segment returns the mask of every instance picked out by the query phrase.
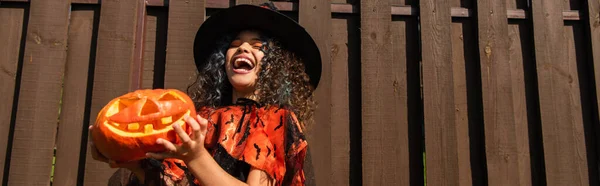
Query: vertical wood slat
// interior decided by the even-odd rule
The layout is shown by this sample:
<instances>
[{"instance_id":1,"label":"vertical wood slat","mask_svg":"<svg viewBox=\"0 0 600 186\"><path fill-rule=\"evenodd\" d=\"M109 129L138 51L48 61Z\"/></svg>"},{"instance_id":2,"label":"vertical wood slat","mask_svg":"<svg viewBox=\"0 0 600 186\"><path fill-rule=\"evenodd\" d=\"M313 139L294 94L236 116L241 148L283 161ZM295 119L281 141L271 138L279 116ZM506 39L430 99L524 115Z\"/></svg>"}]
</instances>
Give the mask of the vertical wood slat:
<instances>
[{"instance_id":1,"label":"vertical wood slat","mask_svg":"<svg viewBox=\"0 0 600 186\"><path fill-rule=\"evenodd\" d=\"M0 175L4 175L5 159L6 151L10 140L9 137L10 125L13 112L13 100L16 87L17 73L20 54L22 49L21 45L23 34L23 29L26 28L24 24L25 14L26 12L24 8L12 7L0 7L0 41L5 42L0 47L0 85L2 85L2 89L0 89L0 95L4 95L0 99L1 104L0 109ZM0 183L4 183L3 176L0 179Z\"/></svg>"},{"instance_id":2,"label":"vertical wood slat","mask_svg":"<svg viewBox=\"0 0 600 186\"><path fill-rule=\"evenodd\" d=\"M151 10L148 10L148 14L146 18L145 28L146 27L144 42L144 50L143 65L142 80L141 89L152 89L155 81L154 77L156 70L154 69L155 65L155 57L157 53L157 47L156 42L158 38L157 35L157 30L159 29L157 26L159 17L156 15L151 15Z\"/></svg>"},{"instance_id":3,"label":"vertical wood slat","mask_svg":"<svg viewBox=\"0 0 600 186\"><path fill-rule=\"evenodd\" d=\"M384 135L397 135L391 140L389 145L396 146L396 148L390 147L386 147L381 150L388 151L386 156L391 156L396 155L396 162L388 165L383 169L389 169L398 171L394 183L398 185L410 185L411 181L410 157L409 138L411 135L409 131L408 108L408 83L407 78L408 64L416 61L410 60L409 47L415 46L408 37L416 37L409 30L415 28L417 24L410 24L413 22L411 18L397 20L393 19L390 24L390 29L391 55L390 66L385 73L391 73L392 81L393 98L389 100L384 100L384 103L393 104L393 111L396 118L394 122L388 121L390 126L383 126L384 129L389 129L389 133ZM422 156L421 148L413 150L418 154ZM414 181L424 181L421 176ZM418 158L420 163L423 158ZM416 134L420 137L417 138L421 138L421 134ZM390 82L383 82L384 85ZM381 109L386 109L385 106Z\"/></svg>"},{"instance_id":4,"label":"vertical wood slat","mask_svg":"<svg viewBox=\"0 0 600 186\"><path fill-rule=\"evenodd\" d=\"M579 90L573 89L578 87L577 74L572 70L577 68L568 60L565 35L563 27L562 12L562 1L556 0L551 1L545 0L533 0L532 8L536 63L537 69L542 131L547 183L551 185L588 185L588 178L587 161L579 94Z\"/></svg>"},{"instance_id":5,"label":"vertical wood slat","mask_svg":"<svg viewBox=\"0 0 600 186\"><path fill-rule=\"evenodd\" d=\"M393 61L393 53L398 51L392 51L392 40L390 31L391 16L390 1L360 1L361 25L361 37L362 113L362 151L363 185L392 185L396 183L402 183L400 179L408 178L408 153L404 148L408 148L407 139L406 128L406 118L399 118L398 115L405 114L406 110L405 93L399 93L405 85L406 70L402 63ZM404 159L397 158L402 156Z\"/></svg>"},{"instance_id":6,"label":"vertical wood slat","mask_svg":"<svg viewBox=\"0 0 600 186\"><path fill-rule=\"evenodd\" d=\"M164 88L165 70L164 72L166 57L167 38L168 20L168 11L167 7L148 7L146 19L146 30L144 42L145 43L144 50L144 62L143 66L144 70L142 74L142 89L160 88Z\"/></svg>"},{"instance_id":7,"label":"vertical wood slat","mask_svg":"<svg viewBox=\"0 0 600 186\"><path fill-rule=\"evenodd\" d=\"M575 117L572 118L575 124L574 129L576 135L581 135L584 141L579 142L582 146L587 157L593 158L595 157L594 153L587 153L585 141L584 129L588 129L583 125L587 125L591 116L587 110L591 110L588 103L590 98L587 87L590 80L586 77L587 71L586 59L587 52L585 46L582 41L586 38L583 33L582 24L571 22L566 22L563 28L564 32L565 44L565 49L563 52L567 61L566 62L568 66L568 73L572 75L568 81L572 82L569 86L569 90L571 94L577 96L563 97L568 99L573 103L570 108ZM594 166L588 167L589 163L587 159L584 159L585 172L581 173L586 175L584 185L594 185L599 181L595 179L587 179L587 175L594 175ZM569 144L577 145L577 141ZM577 175L579 180L582 175ZM584 113L583 109L587 109ZM593 160L589 160L593 162L596 162Z\"/></svg>"},{"instance_id":8,"label":"vertical wood slat","mask_svg":"<svg viewBox=\"0 0 600 186\"><path fill-rule=\"evenodd\" d=\"M86 99L88 90L88 73L92 51L95 47L93 46L94 32L97 9L81 9L77 7L73 7L71 13L69 28L67 62L65 70L63 96L63 100L60 117L60 124L57 137L56 164L54 176L53 185L76 185L79 174L79 163L82 134L83 130L87 130L87 125L84 117L86 108Z\"/></svg>"},{"instance_id":9,"label":"vertical wood slat","mask_svg":"<svg viewBox=\"0 0 600 186\"><path fill-rule=\"evenodd\" d=\"M129 91L133 91L142 88L143 84L144 58L143 60L144 55L144 51L146 27L146 0L136 0L137 4L136 17L135 23L136 28L135 33L135 39L133 55L133 59L131 67L130 76L130 86Z\"/></svg>"},{"instance_id":10,"label":"vertical wood slat","mask_svg":"<svg viewBox=\"0 0 600 186\"><path fill-rule=\"evenodd\" d=\"M528 125L529 120L528 117L526 85L526 76L535 76L532 74L525 75L524 63L534 63L529 52L530 46L526 44L528 38L524 36L528 32L520 30L520 27L525 27L525 22L520 22L518 23L513 23L508 25L509 58L511 72L513 100L513 111L515 122L515 133L517 148L517 157L519 180L517 185L526 186L532 185L531 162L530 157L534 157L530 155L529 130L535 130L532 128L530 129Z\"/></svg>"},{"instance_id":11,"label":"vertical wood slat","mask_svg":"<svg viewBox=\"0 0 600 186\"><path fill-rule=\"evenodd\" d=\"M131 70L134 57L134 50L138 8L143 8L138 1L103 0L101 6L101 10L97 44L97 55L96 59L93 85L91 110L90 117L90 126L94 123L98 113L104 105L105 105L112 99L128 92L130 87ZM84 185L106 185L110 176L114 173L115 169L110 169L106 163L93 160L88 147L87 152L84 181Z\"/></svg>"},{"instance_id":12,"label":"vertical wood slat","mask_svg":"<svg viewBox=\"0 0 600 186\"><path fill-rule=\"evenodd\" d=\"M308 131L307 139L309 143L309 151L313 170L305 170L308 171L313 171L311 175L315 176L314 181L310 180L310 184L321 185L330 185L332 180L331 177L332 173L331 160L331 124L340 120L335 120L331 115L333 109L337 108L332 103L331 98L333 97L332 88L332 74L336 73L332 71L330 55L331 45L331 37L330 33L331 27L331 13L330 0L304 0L299 2L299 22L313 38L319 48L321 54L322 70L320 81L318 86L315 91L314 95L315 100L319 106L315 111L314 118L314 125L310 126L310 131ZM312 61L305 61L309 63Z\"/></svg>"},{"instance_id":13,"label":"vertical wood slat","mask_svg":"<svg viewBox=\"0 0 600 186\"><path fill-rule=\"evenodd\" d=\"M454 116L456 140L456 149L458 165L457 180L459 181L459 185L473 185L472 180L471 158L470 150L471 146L469 135L469 121L469 109L473 109L468 106L469 100L468 96L469 78L473 78L467 71L466 67L473 64L467 53L472 50L474 50L470 42L475 39L471 38L475 35L467 33L472 27L471 21L467 20L461 20L451 24L452 69L453 73L453 93L455 112Z\"/></svg>"},{"instance_id":14,"label":"vertical wood slat","mask_svg":"<svg viewBox=\"0 0 600 186\"><path fill-rule=\"evenodd\" d=\"M593 66L594 74L595 85L597 105L596 108L600 112L600 96L600 2L593 0L587 0L588 14L589 18L588 19L589 23L585 23L590 30L588 31L591 38L588 42L591 42L590 47L591 45L591 61ZM596 145L600 148L600 143ZM600 116L600 113L596 113L596 114ZM597 132L596 135L600 135Z\"/></svg>"},{"instance_id":15,"label":"vertical wood slat","mask_svg":"<svg viewBox=\"0 0 600 186\"><path fill-rule=\"evenodd\" d=\"M68 17L70 0L61 1L40 1L30 2L30 13L22 74L15 128L8 181L8 185L40 185L49 183L59 108L59 102L61 98L61 86L66 59Z\"/></svg>"},{"instance_id":16,"label":"vertical wood slat","mask_svg":"<svg viewBox=\"0 0 600 186\"><path fill-rule=\"evenodd\" d=\"M477 9L479 24L479 45L481 76L483 100L483 109L485 132L485 143L488 179L489 185L518 185L520 178L518 167L517 141L513 100L511 66L506 64L509 60L509 53L508 49L509 45L508 36L508 21L505 1L484 1L477 3Z\"/></svg>"},{"instance_id":17,"label":"vertical wood slat","mask_svg":"<svg viewBox=\"0 0 600 186\"><path fill-rule=\"evenodd\" d=\"M349 33L348 28L352 26L350 22L352 18L333 18L331 21L331 66L331 70L335 69L335 73L331 73L331 94L336 96L331 96L331 145L331 185L349 185L350 169L350 127L349 84L349 64L350 58Z\"/></svg>"},{"instance_id":18,"label":"vertical wood slat","mask_svg":"<svg viewBox=\"0 0 600 186\"><path fill-rule=\"evenodd\" d=\"M459 185L458 164L458 159L455 115L454 90L452 63L451 28L451 21L450 0L421 0L420 5L421 11L420 11L422 30L422 40L423 88L425 141L426 155L427 185Z\"/></svg>"},{"instance_id":19,"label":"vertical wood slat","mask_svg":"<svg viewBox=\"0 0 600 186\"><path fill-rule=\"evenodd\" d=\"M167 51L167 58L165 70L165 87L170 88L175 88L185 92L189 84L191 84L196 77L197 69L194 62L193 51L194 39L198 29L205 19L205 0L191 0L187 1L172 1L169 5Z\"/></svg>"}]
</instances>

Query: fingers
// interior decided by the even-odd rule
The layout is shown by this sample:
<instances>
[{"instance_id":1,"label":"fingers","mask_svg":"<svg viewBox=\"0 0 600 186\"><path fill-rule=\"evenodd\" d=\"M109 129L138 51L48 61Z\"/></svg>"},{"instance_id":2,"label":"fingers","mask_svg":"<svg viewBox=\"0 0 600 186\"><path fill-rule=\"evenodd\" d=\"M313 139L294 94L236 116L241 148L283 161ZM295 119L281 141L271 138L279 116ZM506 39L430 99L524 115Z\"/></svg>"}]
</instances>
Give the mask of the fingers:
<instances>
[{"instance_id":1,"label":"fingers","mask_svg":"<svg viewBox=\"0 0 600 186\"><path fill-rule=\"evenodd\" d=\"M188 134L182 129L180 125L176 123L176 124L171 125L176 133L182 141L185 144L189 143L191 140Z\"/></svg>"},{"instance_id":2,"label":"fingers","mask_svg":"<svg viewBox=\"0 0 600 186\"><path fill-rule=\"evenodd\" d=\"M197 115L197 119L199 122L200 128L200 132L201 130L202 134L206 133L208 124L208 120L199 115Z\"/></svg>"},{"instance_id":3,"label":"fingers","mask_svg":"<svg viewBox=\"0 0 600 186\"><path fill-rule=\"evenodd\" d=\"M156 143L164 146L165 148L166 149L171 152L174 152L178 150L176 146L172 143L171 142L161 138L160 138L158 139L157 139Z\"/></svg>"},{"instance_id":4,"label":"fingers","mask_svg":"<svg viewBox=\"0 0 600 186\"><path fill-rule=\"evenodd\" d=\"M187 116L184 118L187 123L192 129L192 134L194 139L197 140L201 133L200 132L201 128L197 121L193 118L189 116Z\"/></svg>"}]
</instances>

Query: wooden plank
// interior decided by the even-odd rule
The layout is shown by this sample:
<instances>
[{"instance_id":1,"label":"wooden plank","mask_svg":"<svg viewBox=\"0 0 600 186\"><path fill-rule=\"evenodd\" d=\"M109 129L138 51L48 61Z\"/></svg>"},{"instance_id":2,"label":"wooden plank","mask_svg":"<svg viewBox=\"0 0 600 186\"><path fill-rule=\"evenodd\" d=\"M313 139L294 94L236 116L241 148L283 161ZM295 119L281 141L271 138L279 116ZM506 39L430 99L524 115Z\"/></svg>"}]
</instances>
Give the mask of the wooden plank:
<instances>
[{"instance_id":1,"label":"wooden plank","mask_svg":"<svg viewBox=\"0 0 600 186\"><path fill-rule=\"evenodd\" d=\"M229 8L231 6L229 1L215 0L205 0L205 7L208 8L222 8L220 9Z\"/></svg>"},{"instance_id":2,"label":"wooden plank","mask_svg":"<svg viewBox=\"0 0 600 186\"><path fill-rule=\"evenodd\" d=\"M11 129L11 122L13 114L13 108L16 85L18 70L18 66L23 47L22 46L25 25L24 24L26 20L26 9L22 7L9 6L5 5L0 7L0 41L4 41L4 44L0 45L0 84L3 87L0 91L0 95L4 95L0 98L0 102L5 103L0 106L0 133L0 175L4 175L4 171L7 149L11 140L9 133ZM0 183L5 183L3 179L4 177L0 178Z\"/></svg>"},{"instance_id":3,"label":"wooden plank","mask_svg":"<svg viewBox=\"0 0 600 186\"><path fill-rule=\"evenodd\" d=\"M420 0L422 33L423 94L424 112L424 117L427 181L427 185L459 185L459 168L457 146L454 92L454 74L452 66L451 19L450 0Z\"/></svg>"},{"instance_id":4,"label":"wooden plank","mask_svg":"<svg viewBox=\"0 0 600 186\"><path fill-rule=\"evenodd\" d=\"M338 13L357 13L360 11L357 7L350 4L331 4L331 12Z\"/></svg>"},{"instance_id":5,"label":"wooden plank","mask_svg":"<svg viewBox=\"0 0 600 186\"><path fill-rule=\"evenodd\" d=\"M63 99L60 117L60 126L58 129L56 156L56 164L54 174L53 185L77 185L79 165L79 161L81 149L82 131L87 130L87 120L85 120L86 103L88 91L88 72L92 51L96 48L93 45L95 27L98 11L90 8L84 8L80 6L73 6L71 13L69 28L67 61L64 79Z\"/></svg>"},{"instance_id":6,"label":"wooden plank","mask_svg":"<svg viewBox=\"0 0 600 186\"><path fill-rule=\"evenodd\" d=\"M8 174L8 185L40 185L49 183L54 150L54 146L61 95L61 87L66 58L68 22L68 16L70 0L63 1L35 1L30 3L30 12L24 57L26 61L23 65L20 89L14 134L13 146L10 161L10 170Z\"/></svg>"},{"instance_id":7,"label":"wooden plank","mask_svg":"<svg viewBox=\"0 0 600 186\"><path fill-rule=\"evenodd\" d=\"M451 25L452 68L453 74L453 89L455 113L455 119L456 141L458 168L457 176L458 174L459 185L473 185L472 181L471 158L471 148L469 134L469 124L470 120L468 111L471 109L468 105L469 101L468 96L468 88L472 88L469 83L471 83L470 78L474 78L472 72L467 72L466 66L474 66L472 57L468 55L468 52L475 50L472 41L477 39L473 38L474 34L467 33L472 27L471 22L465 19L461 19L460 21L453 22ZM470 138L474 140L484 140L482 139L477 139L478 136ZM480 162L472 162L475 164Z\"/></svg>"},{"instance_id":8,"label":"wooden plank","mask_svg":"<svg viewBox=\"0 0 600 186\"><path fill-rule=\"evenodd\" d=\"M578 86L577 73L572 70L577 68L570 62L566 53L567 50L562 15L562 2L558 0L533 0L532 5L535 50L540 104L541 124L542 128L546 175L548 185L588 185L588 176L586 151L581 112L577 110L580 106L578 89L573 89Z\"/></svg>"},{"instance_id":9,"label":"wooden plank","mask_svg":"<svg viewBox=\"0 0 600 186\"><path fill-rule=\"evenodd\" d=\"M331 177L332 173L331 154L332 143L331 136L331 123L338 122L340 118L333 118L331 115L334 109L340 109L336 106L332 106L332 98L336 95L332 91L332 74L338 73L331 68L330 49L331 51L331 11L330 0L304 0L299 2L299 22L313 38L319 48L321 54L322 68L321 78L319 84L314 93L314 99L320 106L315 110L314 117L314 125L310 127L310 132L307 133L307 139L310 146L310 156L313 170L306 170L313 172L308 175L315 175L314 180L307 180L309 185L330 185L332 180Z\"/></svg>"},{"instance_id":10,"label":"wooden plank","mask_svg":"<svg viewBox=\"0 0 600 186\"><path fill-rule=\"evenodd\" d=\"M394 157L395 161L392 161L393 164L385 165L384 169L388 169L397 171L396 175L389 175L397 177L391 183L399 185L408 185L412 182L410 164L410 151L416 151L417 154L422 155L422 149L409 149L409 138L410 138L408 114L408 91L407 70L409 62L416 62L410 60L409 48L414 43L410 43L410 37L416 37L409 31L413 28L416 28L417 25L411 23L412 18L403 18L395 17L390 24L391 54L390 69L386 69L385 73L393 79L392 83L393 97L383 100L386 106L391 106L393 113L388 115L395 115L396 119L391 121L384 121L389 123L382 126L382 129L391 129L384 135L397 135L392 138L388 137L384 140L391 140L389 146L383 148L384 155L390 157ZM390 82L383 81L381 85L385 85ZM423 181L423 177L416 179L419 181ZM423 161L420 157L418 162ZM385 105L382 109L386 109Z\"/></svg>"},{"instance_id":11,"label":"wooden plank","mask_svg":"<svg viewBox=\"0 0 600 186\"><path fill-rule=\"evenodd\" d=\"M527 24L523 21L516 23L509 23L508 30L509 53L508 58L510 65L510 70L512 85L513 107L513 113L515 121L515 138L517 146L517 158L519 179L517 185L526 186L532 185L532 181L530 153L529 130L534 130L533 128L529 129L528 122L528 116L526 86L524 63L532 61L529 45L524 44L528 42L528 32L524 31L521 31Z\"/></svg>"},{"instance_id":12,"label":"wooden plank","mask_svg":"<svg viewBox=\"0 0 600 186\"><path fill-rule=\"evenodd\" d=\"M588 23L583 23L587 25L583 28L590 29L585 31L589 32L590 40L589 40L591 48L590 49L591 54L590 55L591 59L590 59L593 66L595 84L596 96L596 100L600 100L600 1L587 1L588 15ZM600 101L596 101L598 102L596 108L600 108ZM596 149L600 149L600 143L597 143ZM599 111L600 112L600 109L596 109ZM595 114L600 115L600 113Z\"/></svg>"},{"instance_id":13,"label":"wooden plank","mask_svg":"<svg viewBox=\"0 0 600 186\"><path fill-rule=\"evenodd\" d=\"M133 58L130 71L130 86L129 90L131 91L141 89L143 84L142 79L143 79L144 63L143 57L144 55L144 50L146 26L146 0L137 0L138 5L137 6L142 8L137 8L136 13L136 25L134 45Z\"/></svg>"},{"instance_id":14,"label":"wooden plank","mask_svg":"<svg viewBox=\"0 0 600 186\"><path fill-rule=\"evenodd\" d=\"M401 129L403 125L406 126L406 121L398 116L405 113L406 101L405 93L400 93L406 84L406 70L401 61L394 61L393 57L400 57L391 54L397 52L392 50L393 40L391 36L391 11L389 1L361 1L361 49L362 129L362 151L363 185L392 185L405 181L408 168L406 149L408 136L401 133L406 129Z\"/></svg>"},{"instance_id":15,"label":"wooden plank","mask_svg":"<svg viewBox=\"0 0 600 186\"><path fill-rule=\"evenodd\" d=\"M205 19L205 0L191 0L189 1L172 1L169 10L168 23L167 54L167 58L165 70L165 87L170 88L175 88L186 91L188 85L191 84L196 77L197 69L194 62L193 49L194 38L198 29Z\"/></svg>"},{"instance_id":16,"label":"wooden plank","mask_svg":"<svg viewBox=\"0 0 600 186\"><path fill-rule=\"evenodd\" d=\"M137 11L139 7L138 1L103 0L102 2L99 27L97 43L97 54L95 66L91 106L90 121L90 125L94 123L100 109L112 99L128 92L130 87L130 76L134 54L135 37L137 16ZM109 168L108 164L93 160L88 147L85 168L84 185L106 185L109 178L115 170Z\"/></svg>"},{"instance_id":17,"label":"wooden plank","mask_svg":"<svg viewBox=\"0 0 600 186\"><path fill-rule=\"evenodd\" d=\"M142 74L142 89L160 88L164 88L164 70L166 58L166 51L167 43L166 45L167 31L168 11L167 7L152 7L147 9L146 24L146 32L144 42L144 62L143 66L144 70Z\"/></svg>"},{"instance_id":18,"label":"wooden plank","mask_svg":"<svg viewBox=\"0 0 600 186\"><path fill-rule=\"evenodd\" d=\"M518 167L519 157L517 153L516 129L513 100L511 66L505 64L509 59L508 20L505 1L486 1L477 3L478 17L479 52L483 101L483 111L485 131L485 148L487 165L488 181L489 185L516 185L521 181Z\"/></svg>"},{"instance_id":19,"label":"wooden plank","mask_svg":"<svg viewBox=\"0 0 600 186\"><path fill-rule=\"evenodd\" d=\"M351 24L352 18L346 17L334 17L331 21L331 65L330 69L335 69L335 73L331 73L331 91L336 91L331 93L337 95L331 97L331 120L336 122L331 122L331 128L336 129L331 131L331 169L334 170L331 175L331 185L349 185L350 177L350 119L349 110L350 112L349 99L349 71L348 67L350 59L349 53L350 53L349 39L351 26L357 26Z\"/></svg>"},{"instance_id":20,"label":"wooden plank","mask_svg":"<svg viewBox=\"0 0 600 186\"><path fill-rule=\"evenodd\" d=\"M144 48L143 67L142 80L141 89L153 89L155 71L154 67L155 67L156 44L157 34L157 24L158 16L150 14L151 10L148 10L148 14L146 18L146 32L144 42Z\"/></svg>"}]
</instances>

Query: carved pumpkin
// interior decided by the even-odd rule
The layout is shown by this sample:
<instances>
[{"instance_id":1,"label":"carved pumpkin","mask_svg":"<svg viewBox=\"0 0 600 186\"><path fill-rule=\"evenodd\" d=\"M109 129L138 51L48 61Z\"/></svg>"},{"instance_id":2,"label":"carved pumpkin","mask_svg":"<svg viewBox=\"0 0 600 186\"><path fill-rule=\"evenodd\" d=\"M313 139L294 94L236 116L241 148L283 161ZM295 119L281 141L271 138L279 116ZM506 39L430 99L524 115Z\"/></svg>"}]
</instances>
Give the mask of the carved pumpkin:
<instances>
[{"instance_id":1,"label":"carved pumpkin","mask_svg":"<svg viewBox=\"0 0 600 186\"><path fill-rule=\"evenodd\" d=\"M145 158L145 152L159 152L165 150L163 146L155 144L158 138L162 138L170 141L174 143L181 143L173 129L171 124L179 124L189 134L191 132L183 118L185 115L194 116L196 115L194 104L190 98L184 93L180 91L172 89L147 89L145 90L138 90L121 96L110 101L99 113L96 120L94 130L92 130L92 139L99 152L106 157L117 162L123 162Z\"/></svg>"}]
</instances>

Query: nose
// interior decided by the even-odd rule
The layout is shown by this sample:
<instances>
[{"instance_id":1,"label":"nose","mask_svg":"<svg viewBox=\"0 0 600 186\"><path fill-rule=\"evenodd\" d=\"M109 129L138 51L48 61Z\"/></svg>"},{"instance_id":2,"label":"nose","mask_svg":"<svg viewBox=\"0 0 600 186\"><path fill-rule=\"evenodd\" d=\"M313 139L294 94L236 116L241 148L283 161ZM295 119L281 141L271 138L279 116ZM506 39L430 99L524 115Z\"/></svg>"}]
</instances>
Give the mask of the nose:
<instances>
[{"instance_id":1,"label":"nose","mask_svg":"<svg viewBox=\"0 0 600 186\"><path fill-rule=\"evenodd\" d=\"M245 42L238 48L238 53L250 53L250 49L251 47L249 43Z\"/></svg>"}]
</instances>

